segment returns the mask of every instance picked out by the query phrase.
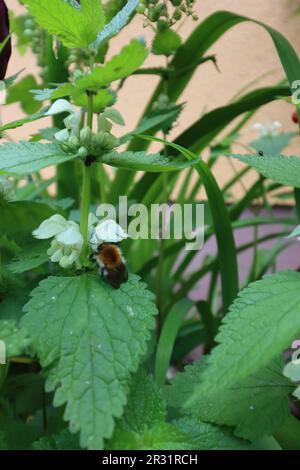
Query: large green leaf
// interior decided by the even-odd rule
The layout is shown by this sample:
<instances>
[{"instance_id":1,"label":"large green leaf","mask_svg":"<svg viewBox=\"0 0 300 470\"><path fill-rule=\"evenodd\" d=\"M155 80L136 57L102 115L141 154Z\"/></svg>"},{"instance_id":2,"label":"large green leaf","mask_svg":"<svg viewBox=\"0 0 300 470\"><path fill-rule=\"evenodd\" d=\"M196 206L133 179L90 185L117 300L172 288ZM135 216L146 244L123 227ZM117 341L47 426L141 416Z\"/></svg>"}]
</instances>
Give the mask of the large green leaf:
<instances>
[{"instance_id":1,"label":"large green leaf","mask_svg":"<svg viewBox=\"0 0 300 470\"><path fill-rule=\"evenodd\" d=\"M37 142L31 142L21 141L17 143L8 142L0 146L0 172L5 173L19 175L24 175L35 172L43 168L53 165L57 165L64 162L70 161L76 157L76 155L70 155L62 151L59 145L55 144L44 144Z\"/></svg>"},{"instance_id":2,"label":"large green leaf","mask_svg":"<svg viewBox=\"0 0 300 470\"><path fill-rule=\"evenodd\" d=\"M95 40L99 31L104 25L105 20L102 3L94 0L80 0L81 8L80 10L71 6L66 2L62 0L24 0L28 7L29 11L36 19L40 26L48 30L51 34L56 35L61 42L66 46L72 48L78 48L89 47Z\"/></svg>"},{"instance_id":3,"label":"large green leaf","mask_svg":"<svg viewBox=\"0 0 300 470\"><path fill-rule=\"evenodd\" d=\"M240 155L232 154L231 156L245 163L254 168L264 176L280 184L293 187L300 188L300 158L295 156L273 155L265 155L248 154Z\"/></svg>"},{"instance_id":4,"label":"large green leaf","mask_svg":"<svg viewBox=\"0 0 300 470\"><path fill-rule=\"evenodd\" d=\"M190 162L186 159L166 157L158 153L154 154L147 154L144 152L129 152L131 151L122 153L114 152L107 153L101 156L101 162L112 166L124 168L130 170L153 172L176 171L189 167L198 162L198 158L194 157Z\"/></svg>"},{"instance_id":5,"label":"large green leaf","mask_svg":"<svg viewBox=\"0 0 300 470\"><path fill-rule=\"evenodd\" d=\"M251 444L245 440L239 439L233 435L232 431L229 428L217 426L209 423L205 423L198 420L194 417L184 417L174 422L179 429L188 435L191 444L191 448L203 450L245 450L253 448Z\"/></svg>"},{"instance_id":6,"label":"large green leaf","mask_svg":"<svg viewBox=\"0 0 300 470\"><path fill-rule=\"evenodd\" d=\"M282 374L283 360L278 358L254 374L241 381L237 381L229 387L209 388L205 395L198 395L197 404L183 412L204 421L235 427L235 435L252 441L261 437L271 435L281 426L289 415L288 394L292 392L293 388L291 384ZM183 403L188 402L199 386L204 385L205 365L199 362L187 368L186 373L175 379L170 395L170 404L181 407ZM227 368L235 367L233 361L228 358ZM219 370L218 377L223 374Z\"/></svg>"},{"instance_id":7,"label":"large green leaf","mask_svg":"<svg viewBox=\"0 0 300 470\"><path fill-rule=\"evenodd\" d=\"M300 333L299 288L300 274L287 271L268 276L252 284L242 292L231 308L224 320L216 339L219 344L208 358L204 367L197 363L176 379L173 392L173 404L181 402L183 413L197 415L202 419L222 424L235 425L240 436L249 437L270 434L282 424L288 413L287 395L291 390L290 385L282 375L283 363L277 359ZM180 394L183 390L185 398Z\"/></svg>"},{"instance_id":8,"label":"large green leaf","mask_svg":"<svg viewBox=\"0 0 300 470\"><path fill-rule=\"evenodd\" d=\"M47 391L55 390L54 406L66 405L64 418L70 422L71 432L81 431L81 445L94 450L103 447L103 438L110 438L114 428L114 419L121 416L126 400L126 385L131 373L137 369L141 356L146 352L146 343L154 326L153 316L156 312L152 294L145 289L145 285L139 282L139 278L133 275L129 277L129 281L116 291L93 275L83 275L69 278L51 277L43 281L32 293L32 298L25 307L26 314L22 323L29 331L42 365L50 370L47 382Z\"/></svg>"},{"instance_id":9,"label":"large green leaf","mask_svg":"<svg viewBox=\"0 0 300 470\"><path fill-rule=\"evenodd\" d=\"M128 45L123 48L119 54L115 56L108 62L105 65L97 67L89 74L81 78L76 81L76 88L81 91L89 90L96 91L107 86L114 81L124 78L130 75L143 64L147 56L147 50L143 40L133 39ZM52 96L56 97L55 92Z\"/></svg>"}]
</instances>

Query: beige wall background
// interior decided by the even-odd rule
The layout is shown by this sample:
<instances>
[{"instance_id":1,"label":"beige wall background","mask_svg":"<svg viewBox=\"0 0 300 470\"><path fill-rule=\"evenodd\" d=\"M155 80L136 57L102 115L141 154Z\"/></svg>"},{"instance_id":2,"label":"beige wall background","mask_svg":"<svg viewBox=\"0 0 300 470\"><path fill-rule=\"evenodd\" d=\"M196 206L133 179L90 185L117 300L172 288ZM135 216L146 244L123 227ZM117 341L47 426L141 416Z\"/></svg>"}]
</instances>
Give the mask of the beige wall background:
<instances>
[{"instance_id":1,"label":"beige wall background","mask_svg":"<svg viewBox=\"0 0 300 470\"><path fill-rule=\"evenodd\" d=\"M209 54L216 54L220 71L220 74L210 62L199 67L181 98L186 105L172 136L175 136L195 121L203 112L225 104L240 90L254 80L270 72L254 86L272 85L284 77L283 71L271 39L263 29L250 23L244 23L233 28L210 49ZM294 12L300 0L198 0L195 5L200 22L215 11L228 10L260 20L274 27L286 36L300 55L300 40L299 36L300 16L295 16ZM126 131L133 129L157 82L155 77L134 76L127 81L120 94L116 105L126 119ZM291 121L292 106L282 101L264 106L242 132L240 141L246 143L257 136L251 127L254 122L261 122L279 120L282 124L284 131L296 131L297 127ZM131 24L116 38L112 40L109 55L115 54L132 37L143 34L149 44L153 35L150 28L143 29L143 19L138 15ZM37 72L33 56L27 54L21 58L15 49L7 73L12 74L25 67L23 74ZM225 183L234 171L223 157L214 171L220 183ZM23 115L17 105L10 105L3 108L2 117L4 122L18 118ZM35 133L37 124L31 124L15 130L11 136L15 139L27 138L28 133ZM180 33L186 39L197 24L188 18L181 26ZM22 13L25 9L20 6L17 0L7 0L8 7L16 13ZM299 139L295 138L289 150L289 154L300 154ZM151 56L145 65L161 64L160 58ZM238 183L235 188L235 195L239 196L243 189ZM254 175L246 177L244 184L248 186L253 179ZM234 163L235 168L240 168L240 164ZM237 146L236 151L242 151Z\"/></svg>"}]
</instances>

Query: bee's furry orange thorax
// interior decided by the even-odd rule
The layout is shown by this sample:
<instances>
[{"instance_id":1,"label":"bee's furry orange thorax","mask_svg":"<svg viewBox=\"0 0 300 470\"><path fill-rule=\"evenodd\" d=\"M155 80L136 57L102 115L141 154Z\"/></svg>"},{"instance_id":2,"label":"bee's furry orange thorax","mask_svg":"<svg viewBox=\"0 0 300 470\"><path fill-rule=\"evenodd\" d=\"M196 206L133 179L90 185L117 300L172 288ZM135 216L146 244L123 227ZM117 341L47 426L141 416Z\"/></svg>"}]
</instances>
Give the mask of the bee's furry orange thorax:
<instances>
[{"instance_id":1,"label":"bee's furry orange thorax","mask_svg":"<svg viewBox=\"0 0 300 470\"><path fill-rule=\"evenodd\" d=\"M99 250L98 255L105 266L110 269L113 269L117 267L121 264L122 264L122 257L120 249L115 245L111 244L102 244L99 248Z\"/></svg>"}]
</instances>

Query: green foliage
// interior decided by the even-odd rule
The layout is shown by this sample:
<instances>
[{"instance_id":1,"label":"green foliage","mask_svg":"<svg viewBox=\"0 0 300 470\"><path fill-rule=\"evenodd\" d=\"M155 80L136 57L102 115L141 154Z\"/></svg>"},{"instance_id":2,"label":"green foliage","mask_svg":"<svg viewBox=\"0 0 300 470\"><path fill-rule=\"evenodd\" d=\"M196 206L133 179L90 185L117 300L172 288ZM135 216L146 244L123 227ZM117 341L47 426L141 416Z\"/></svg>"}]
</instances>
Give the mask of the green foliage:
<instances>
[{"instance_id":1,"label":"green foliage","mask_svg":"<svg viewBox=\"0 0 300 470\"><path fill-rule=\"evenodd\" d=\"M27 351L28 347L30 344L30 340L27 333L25 329L17 327L14 321L6 320L0 320L0 340L4 341L6 346L6 355L8 359L12 357L20 355Z\"/></svg>"},{"instance_id":2,"label":"green foliage","mask_svg":"<svg viewBox=\"0 0 300 470\"><path fill-rule=\"evenodd\" d=\"M137 170L152 172L179 171L178 170L194 165L198 161L197 157L190 161L178 157L176 158L166 157L160 154L147 154L144 152L111 152L101 156L101 162L110 165L131 170Z\"/></svg>"},{"instance_id":3,"label":"green foliage","mask_svg":"<svg viewBox=\"0 0 300 470\"><path fill-rule=\"evenodd\" d=\"M119 54L115 56L103 66L97 67L89 74L81 78L76 81L76 88L81 91L89 90L95 92L115 81L122 79L130 75L138 69L144 62L147 56L147 50L143 40L133 39L128 45L123 48ZM55 92L51 97L56 98L58 97Z\"/></svg>"},{"instance_id":4,"label":"green foliage","mask_svg":"<svg viewBox=\"0 0 300 470\"><path fill-rule=\"evenodd\" d=\"M93 0L81 0L81 9L79 10L71 6L66 2L62 0L26 0L29 11L36 19L40 26L48 30L52 34L56 35L59 40L66 46L72 48L76 48L89 47L96 38L99 31L104 25L105 19L101 2L96 2Z\"/></svg>"},{"instance_id":5,"label":"green foliage","mask_svg":"<svg viewBox=\"0 0 300 470\"><path fill-rule=\"evenodd\" d=\"M242 292L232 306L229 313L225 318L216 339L219 344L204 364L199 363L187 369L187 372L176 378L170 392L170 400L173 405L181 406L184 413L195 415L206 421L235 426L237 435L252 439L259 436L270 434L280 426L288 414L287 394L291 392L291 385L282 375L283 364L277 357L300 333L298 308L299 296L298 292L299 274L291 272L282 272L271 276L267 276L262 280L252 284ZM280 334L278 334L278 325L280 325Z\"/></svg>"},{"instance_id":6,"label":"green foliage","mask_svg":"<svg viewBox=\"0 0 300 470\"><path fill-rule=\"evenodd\" d=\"M12 87L9 87L6 102L8 104L18 101L20 102L23 111L27 114L33 114L38 112L41 108L41 104L33 99L32 94L29 93L30 90L37 88L38 85L33 75L28 75L19 82Z\"/></svg>"},{"instance_id":7,"label":"green foliage","mask_svg":"<svg viewBox=\"0 0 300 470\"><path fill-rule=\"evenodd\" d=\"M55 435L47 436L43 437L36 441L32 445L33 449L42 451L45 450L47 451L52 450L78 450L79 442L77 435L73 435L66 429Z\"/></svg>"},{"instance_id":8,"label":"green foliage","mask_svg":"<svg viewBox=\"0 0 300 470\"><path fill-rule=\"evenodd\" d=\"M149 330L153 328L153 316L156 312L151 295L133 274L127 283L116 292L108 285L99 282L99 278L89 275L82 275L78 277L67 278L63 277L51 277L41 282L38 288L33 291L32 298L25 308L26 314L22 323L30 333L36 351L43 366L50 369L47 385L47 391L55 390L54 406L60 406L66 403L65 418L70 424L71 432L81 431L81 445L94 450L103 447L103 438L109 438L114 430L114 418L120 417L126 401L125 386L131 374L137 367L141 356L145 353L146 342L149 338Z\"/></svg>"},{"instance_id":9,"label":"green foliage","mask_svg":"<svg viewBox=\"0 0 300 470\"><path fill-rule=\"evenodd\" d=\"M13 201L11 202L0 202L1 213L0 224L0 230L2 235L5 234L16 239L20 236L24 239L24 235L29 234L44 220L52 216L57 211L43 203L34 201Z\"/></svg>"},{"instance_id":10,"label":"green foliage","mask_svg":"<svg viewBox=\"0 0 300 470\"><path fill-rule=\"evenodd\" d=\"M8 265L8 269L12 272L16 274L21 273L32 270L48 262L48 257L46 252L48 243L41 243L27 247L23 252L19 253L17 258L12 260Z\"/></svg>"},{"instance_id":11,"label":"green foliage","mask_svg":"<svg viewBox=\"0 0 300 470\"><path fill-rule=\"evenodd\" d=\"M232 154L229 155L241 161L254 168L265 177L283 185L299 188L300 186L300 180L299 176L300 162L299 158L295 156L273 155L257 155L249 154L239 155Z\"/></svg>"},{"instance_id":12,"label":"green foliage","mask_svg":"<svg viewBox=\"0 0 300 470\"><path fill-rule=\"evenodd\" d=\"M35 172L43 168L53 165L57 165L61 163L69 161L77 156L75 155L70 155L63 152L59 145L55 144L42 144L38 142L31 142L21 141L17 144L10 142L0 145L0 172L5 173L19 175L20 176Z\"/></svg>"},{"instance_id":13,"label":"green foliage","mask_svg":"<svg viewBox=\"0 0 300 470\"><path fill-rule=\"evenodd\" d=\"M166 29L162 31L159 31L156 35L152 44L152 52L157 55L164 55L168 56L174 54L176 50L180 47L181 43L181 39L179 35L174 31L170 29Z\"/></svg>"}]
</instances>

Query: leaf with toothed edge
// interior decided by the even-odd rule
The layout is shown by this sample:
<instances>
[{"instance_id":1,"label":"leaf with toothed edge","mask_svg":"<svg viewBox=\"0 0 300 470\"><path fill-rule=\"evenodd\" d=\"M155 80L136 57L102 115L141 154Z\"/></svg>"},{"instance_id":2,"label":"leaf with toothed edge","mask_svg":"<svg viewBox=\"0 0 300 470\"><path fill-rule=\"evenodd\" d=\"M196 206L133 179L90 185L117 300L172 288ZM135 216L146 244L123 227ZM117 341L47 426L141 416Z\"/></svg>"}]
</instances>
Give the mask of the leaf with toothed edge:
<instances>
[{"instance_id":1,"label":"leaf with toothed edge","mask_svg":"<svg viewBox=\"0 0 300 470\"><path fill-rule=\"evenodd\" d=\"M24 308L25 314L21 323L30 333L34 347L40 359L42 366L50 370L46 386L48 392L55 390L54 406L66 405L64 417L69 422L71 432L81 432L81 445L90 449L102 449L103 439L111 437L114 427L114 420L121 416L126 402L126 393L127 383L132 373L137 369L142 356L146 351L146 344L154 325L154 316L157 312L152 295L136 275L130 275L129 280L119 290L113 290L111 286L101 281L96 276L87 274L76 277L51 277L42 281L32 293L32 298Z\"/></svg>"}]
</instances>

